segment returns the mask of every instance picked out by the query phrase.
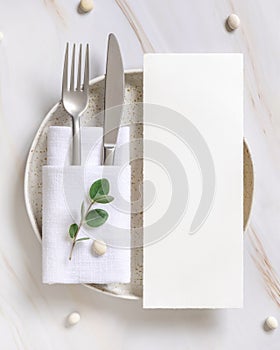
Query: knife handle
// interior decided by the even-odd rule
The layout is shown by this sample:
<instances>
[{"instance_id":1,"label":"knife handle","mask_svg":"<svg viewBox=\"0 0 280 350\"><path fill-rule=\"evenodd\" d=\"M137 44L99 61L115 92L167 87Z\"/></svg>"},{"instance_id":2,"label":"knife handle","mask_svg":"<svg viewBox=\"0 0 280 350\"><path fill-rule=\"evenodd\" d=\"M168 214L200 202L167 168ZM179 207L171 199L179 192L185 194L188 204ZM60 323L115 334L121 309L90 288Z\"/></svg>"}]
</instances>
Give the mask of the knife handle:
<instances>
[{"instance_id":1,"label":"knife handle","mask_svg":"<svg viewBox=\"0 0 280 350\"><path fill-rule=\"evenodd\" d=\"M111 148L104 148L104 165L113 165L114 161L114 156L115 148L113 147Z\"/></svg>"}]
</instances>

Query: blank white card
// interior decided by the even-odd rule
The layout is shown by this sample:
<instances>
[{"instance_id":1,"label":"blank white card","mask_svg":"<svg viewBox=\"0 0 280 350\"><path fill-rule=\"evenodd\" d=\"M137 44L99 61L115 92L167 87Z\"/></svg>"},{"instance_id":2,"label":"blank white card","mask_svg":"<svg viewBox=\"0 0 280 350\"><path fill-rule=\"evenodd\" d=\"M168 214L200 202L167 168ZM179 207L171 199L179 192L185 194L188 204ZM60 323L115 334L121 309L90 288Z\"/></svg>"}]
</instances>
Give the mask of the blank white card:
<instances>
[{"instance_id":1,"label":"blank white card","mask_svg":"<svg viewBox=\"0 0 280 350\"><path fill-rule=\"evenodd\" d=\"M243 306L243 56L239 54L146 54L144 60L144 239L143 308L237 308Z\"/></svg>"}]
</instances>

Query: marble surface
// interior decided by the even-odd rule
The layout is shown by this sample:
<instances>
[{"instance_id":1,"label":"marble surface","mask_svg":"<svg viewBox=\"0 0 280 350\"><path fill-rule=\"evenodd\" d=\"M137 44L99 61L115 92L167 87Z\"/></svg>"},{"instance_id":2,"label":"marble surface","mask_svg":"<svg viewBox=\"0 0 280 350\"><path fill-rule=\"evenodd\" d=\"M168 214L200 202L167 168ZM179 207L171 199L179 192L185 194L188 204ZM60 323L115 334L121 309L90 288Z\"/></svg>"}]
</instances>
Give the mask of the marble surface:
<instances>
[{"instance_id":1,"label":"marble surface","mask_svg":"<svg viewBox=\"0 0 280 350\"><path fill-rule=\"evenodd\" d=\"M113 349L212 349L279 349L280 331L264 332L263 321L269 314L279 318L280 286L278 275L280 271L280 214L280 165L279 161L280 138L280 79L280 44L279 23L280 3L275 0L264 1L258 0L195 0L95 0L95 9L87 15L77 14L77 1L61 0L48 0L8 1L0 0L0 30L5 34L0 46L0 145L1 173L0 180L1 200L0 204L1 232L0 255L1 280L0 303L0 347L5 350L24 349ZM124 56L124 64L127 69L142 67L142 51L169 52L244 52L245 70L245 135L252 152L255 168L255 196L251 224L244 238L245 250L245 307L241 310L213 310L143 311L140 301L125 301L96 293L82 286L46 286L41 283L41 247L32 230L26 214L23 196L23 176L26 157L31 141L45 114L60 97L62 57L66 40L90 42L92 49L91 65L93 77L103 73L107 32L115 32L119 38ZM224 26L225 19L232 12L238 13L242 25L237 31L229 33ZM81 314L81 322L73 328L64 327L66 315L77 309Z\"/></svg>"}]
</instances>

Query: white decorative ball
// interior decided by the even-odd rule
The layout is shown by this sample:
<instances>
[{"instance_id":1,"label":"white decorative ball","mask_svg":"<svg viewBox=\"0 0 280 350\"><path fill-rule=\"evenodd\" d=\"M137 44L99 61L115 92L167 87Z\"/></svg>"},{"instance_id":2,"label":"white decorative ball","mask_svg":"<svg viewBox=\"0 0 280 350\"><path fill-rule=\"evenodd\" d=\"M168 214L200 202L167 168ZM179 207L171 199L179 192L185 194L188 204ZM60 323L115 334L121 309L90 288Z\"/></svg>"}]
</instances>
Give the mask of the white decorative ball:
<instances>
[{"instance_id":1,"label":"white decorative ball","mask_svg":"<svg viewBox=\"0 0 280 350\"><path fill-rule=\"evenodd\" d=\"M69 325L73 325L77 324L80 320L80 314L78 312L74 312L70 314L69 313L68 319L68 323Z\"/></svg>"},{"instance_id":2,"label":"white decorative ball","mask_svg":"<svg viewBox=\"0 0 280 350\"><path fill-rule=\"evenodd\" d=\"M277 328L278 326L278 322L276 318L272 316L271 316L267 317L267 318L265 322L267 326L270 330L273 330Z\"/></svg>"},{"instance_id":3,"label":"white decorative ball","mask_svg":"<svg viewBox=\"0 0 280 350\"><path fill-rule=\"evenodd\" d=\"M4 35L1 31L0 33L0 41L2 41L4 37Z\"/></svg>"},{"instance_id":4,"label":"white decorative ball","mask_svg":"<svg viewBox=\"0 0 280 350\"><path fill-rule=\"evenodd\" d=\"M79 4L80 9L84 12L88 12L92 10L94 6L93 1L94 0L81 0L80 2L80 6Z\"/></svg>"},{"instance_id":5,"label":"white decorative ball","mask_svg":"<svg viewBox=\"0 0 280 350\"><path fill-rule=\"evenodd\" d=\"M100 256L106 253L107 249L107 246L105 242L101 240L95 240L92 246L93 252L96 254Z\"/></svg>"},{"instance_id":6,"label":"white decorative ball","mask_svg":"<svg viewBox=\"0 0 280 350\"><path fill-rule=\"evenodd\" d=\"M240 21L239 17L235 14L231 14L227 19L227 23L230 29L234 30L238 28L240 25Z\"/></svg>"}]
</instances>

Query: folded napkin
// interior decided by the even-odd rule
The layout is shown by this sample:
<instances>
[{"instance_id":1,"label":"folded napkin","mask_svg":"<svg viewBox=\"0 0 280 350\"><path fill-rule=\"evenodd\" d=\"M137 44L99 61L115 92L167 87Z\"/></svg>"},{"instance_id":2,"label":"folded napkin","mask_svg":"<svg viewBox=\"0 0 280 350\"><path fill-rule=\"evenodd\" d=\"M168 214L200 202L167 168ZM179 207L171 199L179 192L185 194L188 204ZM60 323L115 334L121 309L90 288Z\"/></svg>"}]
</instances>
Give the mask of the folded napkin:
<instances>
[{"instance_id":1,"label":"folded napkin","mask_svg":"<svg viewBox=\"0 0 280 350\"><path fill-rule=\"evenodd\" d=\"M120 129L115 156L114 166L101 166L102 146L102 128L93 127L81 128L81 152L82 166L70 166L71 154L71 127L49 127L48 134L48 144L47 161L48 165L43 167L43 239L42 243L43 249L43 283L58 283L128 283L130 279L130 176L129 153L129 129L125 127ZM86 200L91 183L101 178L107 178L110 183L110 194L116 199L108 204L96 204L93 208L105 209L108 213L109 217L105 224L97 228L91 228L83 227L79 234L78 239L87 236L93 238L76 244L71 261L68 260L72 242L68 233L69 226L74 222L79 223L82 202ZM98 256L93 253L92 245L95 238L106 242L107 250L104 255Z\"/></svg>"}]
</instances>

